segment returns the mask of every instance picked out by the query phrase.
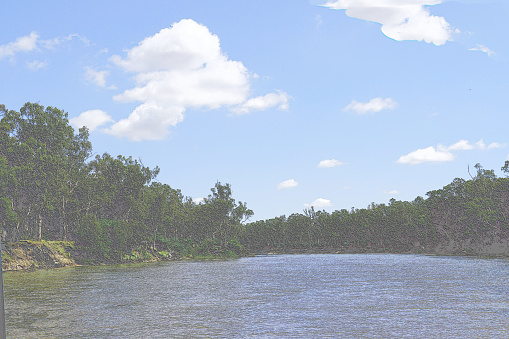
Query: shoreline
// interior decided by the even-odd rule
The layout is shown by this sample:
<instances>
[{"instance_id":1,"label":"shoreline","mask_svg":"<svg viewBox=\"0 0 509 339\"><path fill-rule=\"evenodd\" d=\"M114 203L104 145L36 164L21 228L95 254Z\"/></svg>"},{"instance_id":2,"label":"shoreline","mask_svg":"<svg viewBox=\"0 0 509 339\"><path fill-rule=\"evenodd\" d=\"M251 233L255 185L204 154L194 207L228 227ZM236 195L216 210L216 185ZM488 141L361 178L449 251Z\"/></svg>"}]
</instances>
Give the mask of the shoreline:
<instances>
[{"instance_id":1,"label":"shoreline","mask_svg":"<svg viewBox=\"0 0 509 339\"><path fill-rule=\"evenodd\" d=\"M25 241L27 240L13 243L2 244L2 272L19 271L33 271L43 269L50 269L85 266L95 266L125 264L144 263L168 261L195 260L218 260L248 256L249 254L233 257L221 255L207 255L183 256L176 253L170 253L166 251L143 250L135 251L121 260L98 261L85 257L81 251L75 249L73 242L53 241Z\"/></svg>"},{"instance_id":2,"label":"shoreline","mask_svg":"<svg viewBox=\"0 0 509 339\"><path fill-rule=\"evenodd\" d=\"M477 252L460 249L454 250L449 250L439 247L431 249L417 248L416 250L402 251L394 251L369 248L343 248L321 247L312 247L308 248L267 248L254 250L249 253L256 255L272 255L295 254L402 254L409 254L433 256L462 256L467 257L490 258L494 259L499 258L509 258L509 252Z\"/></svg>"},{"instance_id":3,"label":"shoreline","mask_svg":"<svg viewBox=\"0 0 509 339\"><path fill-rule=\"evenodd\" d=\"M409 251L391 251L384 249L346 247L342 248L324 247L294 248L268 248L254 249L236 257L218 256L200 256L190 257L174 255L166 252L147 251L141 252L135 252L128 258L116 261L100 262L93 262L87 263L80 261L80 252L75 250L73 242L49 241L22 241L15 243L10 243L2 247L2 271L31 271L43 269L49 269L86 266L93 266L170 261L193 260L219 260L264 255L323 254L409 254L433 256L459 256L492 259L509 259L508 251L492 253L487 252L477 253L456 248L439 246L432 248L417 247Z\"/></svg>"}]
</instances>

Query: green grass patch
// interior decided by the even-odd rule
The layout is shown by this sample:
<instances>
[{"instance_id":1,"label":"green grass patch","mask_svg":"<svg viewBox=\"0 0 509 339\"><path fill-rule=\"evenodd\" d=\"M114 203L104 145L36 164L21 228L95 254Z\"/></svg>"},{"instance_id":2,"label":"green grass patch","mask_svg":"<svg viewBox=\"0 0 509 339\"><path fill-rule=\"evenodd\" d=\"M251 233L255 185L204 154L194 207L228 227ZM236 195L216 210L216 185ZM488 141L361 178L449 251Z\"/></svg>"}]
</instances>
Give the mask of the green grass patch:
<instances>
[{"instance_id":1,"label":"green grass patch","mask_svg":"<svg viewBox=\"0 0 509 339\"><path fill-rule=\"evenodd\" d=\"M170 252L168 251L159 251L158 253L157 251L158 255L160 255L161 257L168 258L170 256Z\"/></svg>"}]
</instances>

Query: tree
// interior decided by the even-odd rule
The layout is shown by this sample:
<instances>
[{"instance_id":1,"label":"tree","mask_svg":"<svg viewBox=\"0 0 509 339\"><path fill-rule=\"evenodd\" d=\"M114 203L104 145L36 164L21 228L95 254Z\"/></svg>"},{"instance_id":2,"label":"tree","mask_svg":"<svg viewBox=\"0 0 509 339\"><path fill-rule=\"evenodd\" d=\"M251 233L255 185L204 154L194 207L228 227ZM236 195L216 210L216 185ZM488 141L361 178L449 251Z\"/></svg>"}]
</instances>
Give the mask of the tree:
<instances>
[{"instance_id":1,"label":"tree","mask_svg":"<svg viewBox=\"0 0 509 339\"><path fill-rule=\"evenodd\" d=\"M13 171L9 168L7 160L4 156L0 156L0 218L1 226L3 230L9 230L16 226L17 220L17 214L13 211L12 198L9 192L14 191L15 185L15 179Z\"/></svg>"},{"instance_id":2,"label":"tree","mask_svg":"<svg viewBox=\"0 0 509 339\"><path fill-rule=\"evenodd\" d=\"M117 219L125 221L129 221L134 203L140 198L144 187L150 183L156 177L159 172L158 166L152 170L131 157L125 157L120 155L114 158L106 152L101 156L97 155L94 160L90 161L88 165L89 174L91 177L91 190L88 195L89 204L98 218Z\"/></svg>"},{"instance_id":3,"label":"tree","mask_svg":"<svg viewBox=\"0 0 509 339\"><path fill-rule=\"evenodd\" d=\"M221 244L225 246L230 238L237 236L241 223L247 220L253 215L253 211L247 208L247 206L241 202L237 203L232 197L232 193L230 184L223 185L218 181L211 190L212 194L205 199L205 207L210 217L209 222L211 233L213 239L217 237L221 240Z\"/></svg>"},{"instance_id":4,"label":"tree","mask_svg":"<svg viewBox=\"0 0 509 339\"><path fill-rule=\"evenodd\" d=\"M67 113L52 107L44 107L38 104L27 103L19 111L7 111L3 106L0 112L2 114L0 134L0 140L2 144L2 155L7 159L8 165L15 173L17 184L13 197L13 208L18 215L18 223L15 230L14 239L22 235L42 239L43 221L60 224L60 236L66 238L66 204L72 191L79 181L75 175L91 152L91 145L88 141L88 131L84 129L76 136L73 128L69 125ZM19 228L24 226L24 231Z\"/></svg>"}]
</instances>

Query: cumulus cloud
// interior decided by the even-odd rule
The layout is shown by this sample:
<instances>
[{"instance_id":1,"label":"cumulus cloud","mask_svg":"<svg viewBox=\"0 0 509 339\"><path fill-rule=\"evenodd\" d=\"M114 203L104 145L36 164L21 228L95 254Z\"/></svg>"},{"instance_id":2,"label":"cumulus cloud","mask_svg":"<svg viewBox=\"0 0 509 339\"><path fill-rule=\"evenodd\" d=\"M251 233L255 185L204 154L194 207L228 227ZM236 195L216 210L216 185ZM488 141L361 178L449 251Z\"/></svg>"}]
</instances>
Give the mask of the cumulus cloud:
<instances>
[{"instance_id":1,"label":"cumulus cloud","mask_svg":"<svg viewBox=\"0 0 509 339\"><path fill-rule=\"evenodd\" d=\"M487 150L504 147L506 145L495 142L486 145L482 138L477 142L472 144L467 140L462 139L450 146L438 145L436 148L432 146L422 149L418 149L409 153L409 154L402 156L397 160L397 163L406 164L419 164L425 162L446 162L454 160L455 156L452 152L457 151L480 150Z\"/></svg>"},{"instance_id":2,"label":"cumulus cloud","mask_svg":"<svg viewBox=\"0 0 509 339\"><path fill-rule=\"evenodd\" d=\"M176 106L162 106L157 103L151 102L147 102L135 108L133 112L126 118L120 120L109 128L104 130L105 133L116 136L125 137L133 141L154 140L162 140L169 134L168 126L173 126L184 120L184 108Z\"/></svg>"},{"instance_id":3,"label":"cumulus cloud","mask_svg":"<svg viewBox=\"0 0 509 339\"><path fill-rule=\"evenodd\" d=\"M397 161L397 163L406 164L419 164L425 162L445 162L454 160L454 155L446 150L438 150L431 146L426 148L413 151L406 155L400 157Z\"/></svg>"},{"instance_id":4,"label":"cumulus cloud","mask_svg":"<svg viewBox=\"0 0 509 339\"><path fill-rule=\"evenodd\" d=\"M90 67L86 67L86 71L85 76L87 80L88 81L100 87L105 87L106 85L106 76L109 75L109 72L104 70L103 71L99 71L95 70Z\"/></svg>"},{"instance_id":5,"label":"cumulus cloud","mask_svg":"<svg viewBox=\"0 0 509 339\"><path fill-rule=\"evenodd\" d=\"M479 51L488 54L490 57L495 55L495 52L487 47L483 45L479 44L477 44L476 47L468 49L471 51Z\"/></svg>"},{"instance_id":6,"label":"cumulus cloud","mask_svg":"<svg viewBox=\"0 0 509 339\"><path fill-rule=\"evenodd\" d=\"M30 35L25 36L18 38L13 42L8 43L0 46L0 60L6 57L13 57L16 53L21 52L26 52L31 51L37 48L37 40L39 39L39 35L35 32L31 32Z\"/></svg>"},{"instance_id":7,"label":"cumulus cloud","mask_svg":"<svg viewBox=\"0 0 509 339\"><path fill-rule=\"evenodd\" d=\"M96 109L98 110L89 110L82 113L79 116L69 119L69 123L76 129L78 129L84 126L87 126L90 132L95 131L98 127L110 122L115 121L106 112Z\"/></svg>"},{"instance_id":8,"label":"cumulus cloud","mask_svg":"<svg viewBox=\"0 0 509 339\"><path fill-rule=\"evenodd\" d=\"M135 73L136 86L118 95L114 96L114 100L124 102L142 102L128 117L114 124L107 132L120 137L126 137L132 140L163 139L168 133L168 128L175 125L183 120L185 111L189 108L201 108L214 109L226 107L238 114L245 114L255 110L267 109L276 106L281 109L288 109L288 95L280 91L255 98L249 99L251 75L242 62L230 60L221 50L219 37L211 33L207 27L189 19L184 19L146 38L127 52L125 58L115 55L110 59L125 71Z\"/></svg>"},{"instance_id":9,"label":"cumulus cloud","mask_svg":"<svg viewBox=\"0 0 509 339\"><path fill-rule=\"evenodd\" d=\"M442 45L452 40L453 33L459 33L459 30L453 29L449 23L443 17L431 15L426 6L440 4L443 0L379 0L375 1L371 0L330 0L321 6L337 10L346 10L347 16L363 20L380 23L383 27L381 29L384 35L397 41L410 40L423 41L437 45Z\"/></svg>"},{"instance_id":10,"label":"cumulus cloud","mask_svg":"<svg viewBox=\"0 0 509 339\"><path fill-rule=\"evenodd\" d=\"M392 190L384 193L387 193L385 194L392 195L396 195L400 193L398 190Z\"/></svg>"},{"instance_id":11,"label":"cumulus cloud","mask_svg":"<svg viewBox=\"0 0 509 339\"><path fill-rule=\"evenodd\" d=\"M293 179L289 179L289 180L284 181L278 184L277 188L278 190L285 189L293 188L299 185L297 181Z\"/></svg>"},{"instance_id":12,"label":"cumulus cloud","mask_svg":"<svg viewBox=\"0 0 509 339\"><path fill-rule=\"evenodd\" d=\"M289 95L281 91L277 91L276 93L270 93L263 96L252 98L237 107L233 108L232 111L236 114L240 115L243 114L247 114L253 111L257 111L264 110L277 106L281 110L288 110L289 106L288 102L289 100Z\"/></svg>"},{"instance_id":13,"label":"cumulus cloud","mask_svg":"<svg viewBox=\"0 0 509 339\"><path fill-rule=\"evenodd\" d=\"M318 198L309 204L304 204L305 207L316 207L320 208L327 207L331 207L332 205L331 201L327 199L322 198Z\"/></svg>"},{"instance_id":14,"label":"cumulus cloud","mask_svg":"<svg viewBox=\"0 0 509 339\"><path fill-rule=\"evenodd\" d=\"M397 103L391 98L384 98L379 97L372 99L368 102L364 103L354 100L348 105L344 109L344 111L353 111L356 113L360 114L373 113L378 112L384 110L393 109L397 107Z\"/></svg>"},{"instance_id":15,"label":"cumulus cloud","mask_svg":"<svg viewBox=\"0 0 509 339\"><path fill-rule=\"evenodd\" d=\"M323 160L319 162L318 167L321 168L330 168L342 165L343 163L335 159L326 159L328 160Z\"/></svg>"}]
</instances>

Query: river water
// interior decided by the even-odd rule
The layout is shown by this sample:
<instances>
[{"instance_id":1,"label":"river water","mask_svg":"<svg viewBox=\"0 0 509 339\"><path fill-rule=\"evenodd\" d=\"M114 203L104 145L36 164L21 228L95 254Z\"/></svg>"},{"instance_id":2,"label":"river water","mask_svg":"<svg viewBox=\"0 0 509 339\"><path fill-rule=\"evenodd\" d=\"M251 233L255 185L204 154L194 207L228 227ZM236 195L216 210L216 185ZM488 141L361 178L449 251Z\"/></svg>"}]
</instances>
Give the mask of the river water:
<instances>
[{"instance_id":1,"label":"river water","mask_svg":"<svg viewBox=\"0 0 509 339\"><path fill-rule=\"evenodd\" d=\"M384 254L353 254L321 255L260 256L231 260L203 261L180 261L144 264L84 267L26 272L4 272L6 315L8 338L319 338L509 338L509 260Z\"/></svg>"}]
</instances>

